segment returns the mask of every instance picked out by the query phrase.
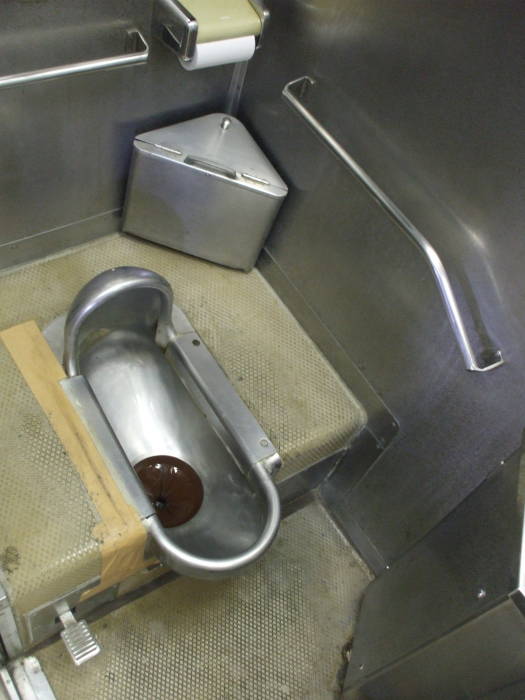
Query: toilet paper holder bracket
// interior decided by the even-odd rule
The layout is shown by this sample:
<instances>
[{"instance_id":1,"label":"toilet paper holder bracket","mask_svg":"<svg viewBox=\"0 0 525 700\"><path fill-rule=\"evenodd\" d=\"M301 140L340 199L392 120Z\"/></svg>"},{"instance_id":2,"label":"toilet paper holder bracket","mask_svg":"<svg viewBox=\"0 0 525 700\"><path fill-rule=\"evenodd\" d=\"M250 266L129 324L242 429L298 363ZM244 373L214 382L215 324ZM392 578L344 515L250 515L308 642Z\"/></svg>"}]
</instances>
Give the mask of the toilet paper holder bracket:
<instances>
[{"instance_id":1,"label":"toilet paper holder bracket","mask_svg":"<svg viewBox=\"0 0 525 700\"><path fill-rule=\"evenodd\" d=\"M262 40L265 29L270 16L270 12L262 0L249 0L252 7L258 15L261 25L260 33L256 38L256 49L260 48L262 44Z\"/></svg>"},{"instance_id":2,"label":"toilet paper holder bracket","mask_svg":"<svg viewBox=\"0 0 525 700\"><path fill-rule=\"evenodd\" d=\"M177 0L158 0L155 6L154 22L156 31L165 45L177 54L180 59L184 61L190 61L193 57L197 40L198 24L197 19Z\"/></svg>"},{"instance_id":3,"label":"toilet paper holder bracket","mask_svg":"<svg viewBox=\"0 0 525 700\"><path fill-rule=\"evenodd\" d=\"M182 61L189 62L194 57L198 31L198 21L179 0L157 0L154 15L154 30L164 44L178 55ZM269 11L261 0L247 0L259 16L260 24L260 31L256 39L256 49L260 48L265 26L269 18Z\"/></svg>"}]
</instances>

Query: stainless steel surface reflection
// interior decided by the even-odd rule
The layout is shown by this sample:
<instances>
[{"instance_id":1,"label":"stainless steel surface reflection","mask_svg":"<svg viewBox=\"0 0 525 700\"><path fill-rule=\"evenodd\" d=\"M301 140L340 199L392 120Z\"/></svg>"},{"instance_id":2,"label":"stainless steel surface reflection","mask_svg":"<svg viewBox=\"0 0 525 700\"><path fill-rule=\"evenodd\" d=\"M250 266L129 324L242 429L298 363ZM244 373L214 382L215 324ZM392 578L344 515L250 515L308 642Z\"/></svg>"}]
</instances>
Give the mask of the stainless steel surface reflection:
<instances>
[{"instance_id":1,"label":"stainless steel surface reflection","mask_svg":"<svg viewBox=\"0 0 525 700\"><path fill-rule=\"evenodd\" d=\"M198 513L188 522L173 528L164 528L155 514L143 518L150 534L153 548L163 561L180 573L207 578L228 574L256 560L269 546L278 529L280 518L279 497L270 475L281 463L273 446L181 311L172 307L172 292L166 280L147 270L128 267L109 270L95 277L78 294L66 319L64 334L64 364L70 377L80 375L88 382L104 415L129 462L121 460L113 467L129 470L142 459L161 454L177 457L192 465L204 484L204 501Z\"/></svg>"},{"instance_id":2,"label":"stainless steel surface reflection","mask_svg":"<svg viewBox=\"0 0 525 700\"><path fill-rule=\"evenodd\" d=\"M153 340L133 331L117 330L109 333L81 356L80 368L94 392L129 461L133 466L141 460L154 455L164 454L177 457L192 465L202 480L205 490L203 505L197 514L186 524L170 529L171 536L180 544L197 552L202 556L230 556L255 544L264 526L266 511L263 495L252 480L244 476L221 441L160 349Z\"/></svg>"}]
</instances>

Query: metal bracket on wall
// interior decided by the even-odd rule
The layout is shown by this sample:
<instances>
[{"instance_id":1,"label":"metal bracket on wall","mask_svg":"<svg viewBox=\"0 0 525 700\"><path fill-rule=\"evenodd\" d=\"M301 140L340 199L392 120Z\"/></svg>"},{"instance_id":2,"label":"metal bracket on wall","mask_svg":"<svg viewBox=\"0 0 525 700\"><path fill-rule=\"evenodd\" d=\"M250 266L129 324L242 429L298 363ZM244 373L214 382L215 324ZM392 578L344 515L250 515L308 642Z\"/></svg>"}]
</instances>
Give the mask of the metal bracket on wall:
<instances>
[{"instance_id":1,"label":"metal bracket on wall","mask_svg":"<svg viewBox=\"0 0 525 700\"><path fill-rule=\"evenodd\" d=\"M477 372L487 372L501 366L504 362L501 351L491 351L491 358L485 363L480 363L472 346L448 275L440 257L434 248L419 230L369 176L330 133L322 125L302 103L301 100L309 89L317 83L310 76L303 76L286 84L282 92L283 97L306 122L335 155L339 157L382 207L400 226L421 251L431 269L451 326L463 358L467 370Z\"/></svg>"},{"instance_id":2,"label":"metal bracket on wall","mask_svg":"<svg viewBox=\"0 0 525 700\"><path fill-rule=\"evenodd\" d=\"M270 15L269 11L263 2L263 0L249 0L250 4L258 15L260 20L261 25L261 29L256 41L256 49L260 48L262 44L263 35L264 35Z\"/></svg>"},{"instance_id":3,"label":"metal bracket on wall","mask_svg":"<svg viewBox=\"0 0 525 700\"><path fill-rule=\"evenodd\" d=\"M193 58L198 38L198 20L179 0L157 0L154 11L153 22L154 34L157 34L166 46L176 53L181 60L187 62ZM264 31L269 17L269 12L261 0L247 0L259 17L260 23L260 32L256 39L256 48L260 48Z\"/></svg>"},{"instance_id":4,"label":"metal bracket on wall","mask_svg":"<svg viewBox=\"0 0 525 700\"><path fill-rule=\"evenodd\" d=\"M7 88L35 82L113 68L127 66L147 62L149 54L149 46L141 33L137 30L128 30L125 35L125 53L105 58L90 60L8 75L0 76L0 88Z\"/></svg>"},{"instance_id":5,"label":"metal bracket on wall","mask_svg":"<svg viewBox=\"0 0 525 700\"><path fill-rule=\"evenodd\" d=\"M173 51L184 61L190 61L193 57L197 40L198 24L197 20L178 0L158 0L155 6L154 15L154 26L164 44Z\"/></svg>"}]
</instances>

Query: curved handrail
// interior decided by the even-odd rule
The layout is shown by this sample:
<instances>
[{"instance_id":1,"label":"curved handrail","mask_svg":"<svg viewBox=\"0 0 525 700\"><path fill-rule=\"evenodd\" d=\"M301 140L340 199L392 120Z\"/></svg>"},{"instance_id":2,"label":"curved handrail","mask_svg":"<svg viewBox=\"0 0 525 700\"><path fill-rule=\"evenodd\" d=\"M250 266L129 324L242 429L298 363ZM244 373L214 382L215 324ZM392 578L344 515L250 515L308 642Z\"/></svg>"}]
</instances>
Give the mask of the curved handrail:
<instances>
[{"instance_id":1,"label":"curved handrail","mask_svg":"<svg viewBox=\"0 0 525 700\"><path fill-rule=\"evenodd\" d=\"M133 51L105 58L84 61L31 71L8 75L0 76L0 88L6 88L34 82L112 68L120 67L147 62L149 54L149 46L139 30L128 30L127 35L127 43Z\"/></svg>"},{"instance_id":2,"label":"curved handrail","mask_svg":"<svg viewBox=\"0 0 525 700\"><path fill-rule=\"evenodd\" d=\"M286 84L282 92L283 97L308 124L321 139L345 164L380 204L403 229L422 252L431 269L440 294L452 329L463 357L466 369L470 371L485 372L492 370L502 365L504 361L500 350L495 351L489 363L485 365L480 365L472 346L448 275L440 257L434 248L426 238L348 153L341 145L321 124L301 102L300 98L307 87L315 85L315 80L308 76L304 76ZM299 97L294 94L293 90L298 90Z\"/></svg>"}]
</instances>

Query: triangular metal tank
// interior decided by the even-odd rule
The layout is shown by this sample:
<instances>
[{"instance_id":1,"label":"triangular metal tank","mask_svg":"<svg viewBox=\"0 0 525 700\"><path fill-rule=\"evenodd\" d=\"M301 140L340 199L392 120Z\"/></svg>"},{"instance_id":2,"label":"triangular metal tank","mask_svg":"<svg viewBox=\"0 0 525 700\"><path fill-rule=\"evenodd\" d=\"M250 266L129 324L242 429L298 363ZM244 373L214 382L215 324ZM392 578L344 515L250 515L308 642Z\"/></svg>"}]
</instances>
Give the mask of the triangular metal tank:
<instances>
[{"instance_id":1,"label":"triangular metal tank","mask_svg":"<svg viewBox=\"0 0 525 700\"><path fill-rule=\"evenodd\" d=\"M216 113L136 136L124 214L123 229L128 232L199 257L230 267L248 270L252 268L287 191L286 185L241 122L232 116Z\"/></svg>"}]
</instances>

